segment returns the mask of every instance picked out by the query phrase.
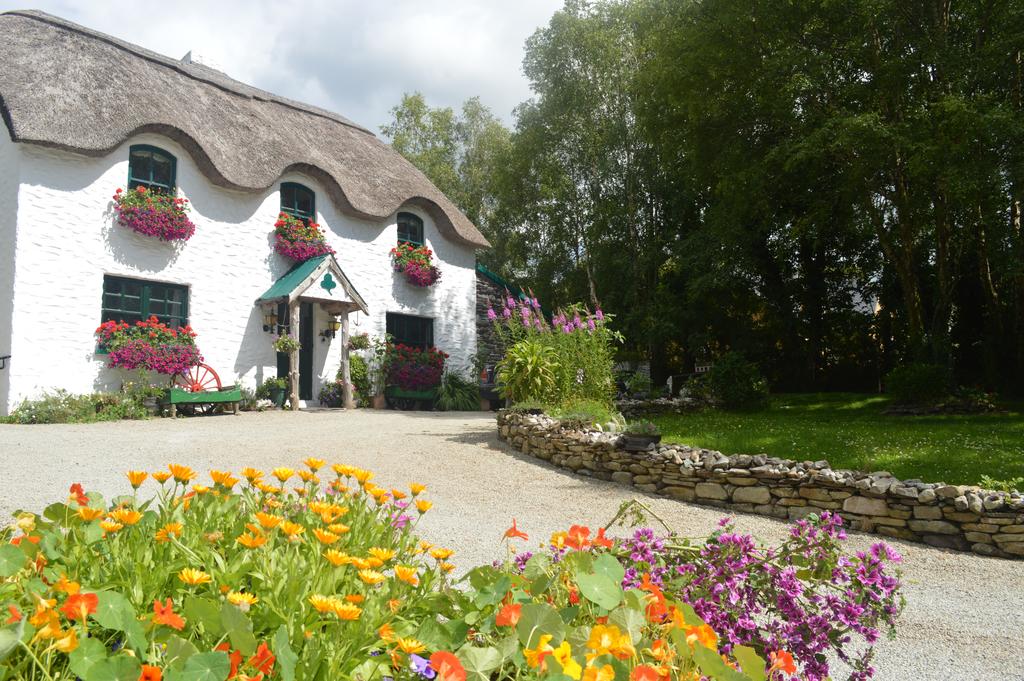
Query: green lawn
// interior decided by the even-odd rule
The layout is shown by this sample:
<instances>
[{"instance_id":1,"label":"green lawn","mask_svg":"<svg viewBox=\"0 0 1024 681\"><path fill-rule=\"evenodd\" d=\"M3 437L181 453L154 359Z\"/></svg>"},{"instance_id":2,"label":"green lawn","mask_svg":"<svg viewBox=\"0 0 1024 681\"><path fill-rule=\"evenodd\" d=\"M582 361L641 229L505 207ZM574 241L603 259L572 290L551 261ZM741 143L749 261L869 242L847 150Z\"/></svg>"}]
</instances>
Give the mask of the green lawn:
<instances>
[{"instance_id":1,"label":"green lawn","mask_svg":"<svg viewBox=\"0 0 1024 681\"><path fill-rule=\"evenodd\" d=\"M767 411L748 413L708 410L692 414L659 416L653 419L661 429L665 440L719 450L727 454L765 454L799 460L827 459L833 467L874 471L887 470L899 478L958 484L976 484L984 473L998 480L1024 476L1024 403L1003 405L1010 413L972 416L882 416L887 399L874 395L831 393L775 395Z\"/></svg>"}]
</instances>

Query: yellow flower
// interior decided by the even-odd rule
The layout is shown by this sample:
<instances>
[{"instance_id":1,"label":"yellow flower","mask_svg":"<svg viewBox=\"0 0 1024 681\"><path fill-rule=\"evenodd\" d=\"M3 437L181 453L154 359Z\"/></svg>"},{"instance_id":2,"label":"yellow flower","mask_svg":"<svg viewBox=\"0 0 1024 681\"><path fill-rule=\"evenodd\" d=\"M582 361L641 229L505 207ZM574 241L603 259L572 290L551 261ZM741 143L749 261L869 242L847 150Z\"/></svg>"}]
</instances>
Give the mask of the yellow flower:
<instances>
[{"instance_id":1,"label":"yellow flower","mask_svg":"<svg viewBox=\"0 0 1024 681\"><path fill-rule=\"evenodd\" d=\"M315 500L308 502L307 507L314 514L320 515L330 511L332 504L319 500Z\"/></svg>"},{"instance_id":2,"label":"yellow flower","mask_svg":"<svg viewBox=\"0 0 1024 681\"><path fill-rule=\"evenodd\" d=\"M389 599L387 602L387 606L389 610L393 613L397 613L402 604L401 599Z\"/></svg>"},{"instance_id":3,"label":"yellow flower","mask_svg":"<svg viewBox=\"0 0 1024 681\"><path fill-rule=\"evenodd\" d=\"M610 654L620 660L624 660L634 656L636 652L629 634L622 632L616 625L602 625L598 624L593 627L589 638L586 644L587 648L594 652L587 654L587 659L591 660L602 655Z\"/></svg>"},{"instance_id":4,"label":"yellow flower","mask_svg":"<svg viewBox=\"0 0 1024 681\"><path fill-rule=\"evenodd\" d=\"M233 476L231 472L214 470L210 470L210 476L215 484L221 485L229 489L239 482L239 479Z\"/></svg>"},{"instance_id":5,"label":"yellow flower","mask_svg":"<svg viewBox=\"0 0 1024 681\"><path fill-rule=\"evenodd\" d=\"M432 502L425 500L420 499L415 502L416 507L420 514L426 513L432 506Z\"/></svg>"},{"instance_id":6,"label":"yellow flower","mask_svg":"<svg viewBox=\"0 0 1024 681\"><path fill-rule=\"evenodd\" d=\"M401 500L409 496L404 492L396 488L391 489L391 494L395 500Z\"/></svg>"},{"instance_id":7,"label":"yellow flower","mask_svg":"<svg viewBox=\"0 0 1024 681\"><path fill-rule=\"evenodd\" d=\"M563 641L559 647L553 650L552 655L557 661L562 668L562 673L574 679L579 680L583 671L580 665L572 656L571 646L568 641Z\"/></svg>"},{"instance_id":8,"label":"yellow flower","mask_svg":"<svg viewBox=\"0 0 1024 681\"><path fill-rule=\"evenodd\" d=\"M178 578L184 583L190 585L199 585L209 583L212 581L212 577L208 574L202 571L191 568L183 568L178 574Z\"/></svg>"},{"instance_id":9,"label":"yellow flower","mask_svg":"<svg viewBox=\"0 0 1024 681\"><path fill-rule=\"evenodd\" d=\"M69 629L68 631L54 641L50 648L55 649L66 654L73 652L78 646L78 641L75 629Z\"/></svg>"},{"instance_id":10,"label":"yellow flower","mask_svg":"<svg viewBox=\"0 0 1024 681\"><path fill-rule=\"evenodd\" d=\"M362 609L352 603L338 602L333 605L333 612L339 619L344 620L351 621L359 619Z\"/></svg>"},{"instance_id":11,"label":"yellow flower","mask_svg":"<svg viewBox=\"0 0 1024 681\"><path fill-rule=\"evenodd\" d=\"M155 535L156 542L165 542L169 541L171 536L181 537L183 530L183 525L180 523L168 523L158 530Z\"/></svg>"},{"instance_id":12,"label":"yellow flower","mask_svg":"<svg viewBox=\"0 0 1024 681\"><path fill-rule=\"evenodd\" d=\"M717 652L718 647L717 645L718 637L715 631L709 625L705 624L698 626L685 626L683 627L687 642L692 648L695 643L699 643L705 647Z\"/></svg>"},{"instance_id":13,"label":"yellow flower","mask_svg":"<svg viewBox=\"0 0 1024 681\"><path fill-rule=\"evenodd\" d=\"M171 474L165 471L159 471L152 473L152 477L156 480L162 485L169 479Z\"/></svg>"},{"instance_id":14,"label":"yellow flower","mask_svg":"<svg viewBox=\"0 0 1024 681\"><path fill-rule=\"evenodd\" d=\"M418 640L413 638L397 638L396 641L397 647L407 654L416 654L424 651L426 648L424 644Z\"/></svg>"},{"instance_id":15,"label":"yellow flower","mask_svg":"<svg viewBox=\"0 0 1024 681\"><path fill-rule=\"evenodd\" d=\"M435 547L429 551L430 555L434 558L439 561L443 561L447 559L453 555L454 551L450 549L438 547Z\"/></svg>"},{"instance_id":16,"label":"yellow flower","mask_svg":"<svg viewBox=\"0 0 1024 681\"><path fill-rule=\"evenodd\" d=\"M24 533L28 534L34 531L36 527L36 523L35 522L36 516L30 513L25 513L18 516L16 522L17 527Z\"/></svg>"},{"instance_id":17,"label":"yellow flower","mask_svg":"<svg viewBox=\"0 0 1024 681\"><path fill-rule=\"evenodd\" d=\"M252 605L258 602L259 598L250 593L232 591L227 594L227 601L239 607L243 612L248 612Z\"/></svg>"},{"instance_id":18,"label":"yellow flower","mask_svg":"<svg viewBox=\"0 0 1024 681\"><path fill-rule=\"evenodd\" d=\"M84 521L89 522L104 515L104 510L84 506L77 509L77 515Z\"/></svg>"},{"instance_id":19,"label":"yellow flower","mask_svg":"<svg viewBox=\"0 0 1024 681\"><path fill-rule=\"evenodd\" d=\"M246 467L241 472L242 476L245 477L249 484L255 486L256 482L262 479L264 473L257 469L250 467Z\"/></svg>"},{"instance_id":20,"label":"yellow flower","mask_svg":"<svg viewBox=\"0 0 1024 681\"><path fill-rule=\"evenodd\" d=\"M340 477L346 477L351 476L355 473L356 468L350 465L342 464L333 464L332 468L336 474Z\"/></svg>"},{"instance_id":21,"label":"yellow flower","mask_svg":"<svg viewBox=\"0 0 1024 681\"><path fill-rule=\"evenodd\" d=\"M215 531L216 532L208 533L204 534L204 538L211 543L216 543L220 541L224 536L223 532Z\"/></svg>"},{"instance_id":22,"label":"yellow flower","mask_svg":"<svg viewBox=\"0 0 1024 681\"><path fill-rule=\"evenodd\" d=\"M359 483L364 484L370 480L374 477L374 473L370 471L362 469L355 469L352 473L352 475Z\"/></svg>"},{"instance_id":23,"label":"yellow flower","mask_svg":"<svg viewBox=\"0 0 1024 681\"><path fill-rule=\"evenodd\" d=\"M243 545L245 547L252 549L257 548L263 545L268 541L267 537L260 534L250 534L243 534L236 538L236 542Z\"/></svg>"},{"instance_id":24,"label":"yellow flower","mask_svg":"<svg viewBox=\"0 0 1024 681\"><path fill-rule=\"evenodd\" d=\"M269 497L263 499L264 506L271 508L278 509L283 507L283 503L276 499Z\"/></svg>"},{"instance_id":25,"label":"yellow flower","mask_svg":"<svg viewBox=\"0 0 1024 681\"><path fill-rule=\"evenodd\" d=\"M393 629L389 623L384 623L386 624L381 625L377 631L378 635L380 639L386 642L392 641L395 637L395 633Z\"/></svg>"},{"instance_id":26,"label":"yellow flower","mask_svg":"<svg viewBox=\"0 0 1024 681\"><path fill-rule=\"evenodd\" d=\"M550 542L551 547L559 550L565 547L566 539L568 538L568 534L563 531L559 532L556 532L551 535Z\"/></svg>"},{"instance_id":27,"label":"yellow flower","mask_svg":"<svg viewBox=\"0 0 1024 681\"><path fill-rule=\"evenodd\" d=\"M583 672L582 681L614 681L615 677L615 673L613 667L609 664L605 664L601 668L593 667L586 668Z\"/></svg>"},{"instance_id":28,"label":"yellow flower","mask_svg":"<svg viewBox=\"0 0 1024 681\"><path fill-rule=\"evenodd\" d=\"M109 520L104 520L100 522L100 527L106 532L111 533L115 533L123 528L123 524L119 523Z\"/></svg>"},{"instance_id":29,"label":"yellow flower","mask_svg":"<svg viewBox=\"0 0 1024 681\"><path fill-rule=\"evenodd\" d=\"M282 483L286 482L290 478L294 475L294 470L290 468L286 467L277 467L272 470L272 475L278 479Z\"/></svg>"},{"instance_id":30,"label":"yellow flower","mask_svg":"<svg viewBox=\"0 0 1024 681\"><path fill-rule=\"evenodd\" d=\"M284 519L278 516L261 512L257 512L253 515L264 529L272 529L278 526Z\"/></svg>"},{"instance_id":31,"label":"yellow flower","mask_svg":"<svg viewBox=\"0 0 1024 681\"><path fill-rule=\"evenodd\" d=\"M175 480L181 483L187 483L196 478L197 474L190 467L178 464L169 464L168 468Z\"/></svg>"},{"instance_id":32,"label":"yellow flower","mask_svg":"<svg viewBox=\"0 0 1024 681\"><path fill-rule=\"evenodd\" d=\"M339 523L335 523L328 526L328 530L333 533L337 535L342 535L347 533L350 531L350 527L347 525Z\"/></svg>"},{"instance_id":33,"label":"yellow flower","mask_svg":"<svg viewBox=\"0 0 1024 681\"><path fill-rule=\"evenodd\" d=\"M394 571L396 578L403 582L407 583L413 586L417 586L419 582L416 572L416 568L414 567L397 565L399 566L395 566Z\"/></svg>"},{"instance_id":34,"label":"yellow flower","mask_svg":"<svg viewBox=\"0 0 1024 681\"><path fill-rule=\"evenodd\" d=\"M65 593L70 596L79 593L80 585L77 581L71 581L67 580L66 575L62 574L59 580L54 585L54 590ZM41 601L37 609L37 612L44 610L45 602Z\"/></svg>"},{"instance_id":35,"label":"yellow flower","mask_svg":"<svg viewBox=\"0 0 1024 681\"><path fill-rule=\"evenodd\" d=\"M542 662L544 657L554 652L554 648L549 644L553 637L551 634L542 634L539 638L536 647L532 649L526 647L523 651L526 661L530 667L538 667Z\"/></svg>"},{"instance_id":36,"label":"yellow flower","mask_svg":"<svg viewBox=\"0 0 1024 681\"><path fill-rule=\"evenodd\" d=\"M353 556L350 557L348 562L352 565L358 570L363 570L371 568L372 564L367 559L359 557Z\"/></svg>"},{"instance_id":37,"label":"yellow flower","mask_svg":"<svg viewBox=\"0 0 1024 681\"><path fill-rule=\"evenodd\" d=\"M326 596L316 594L309 596L309 602L319 613L332 612L337 599Z\"/></svg>"},{"instance_id":38,"label":"yellow flower","mask_svg":"<svg viewBox=\"0 0 1024 681\"><path fill-rule=\"evenodd\" d=\"M368 553L372 556L383 562L387 562L394 558L396 554L394 550L377 547L368 548Z\"/></svg>"},{"instance_id":39,"label":"yellow flower","mask_svg":"<svg viewBox=\"0 0 1024 681\"><path fill-rule=\"evenodd\" d=\"M129 470L126 474L133 488L137 489L141 486L148 476L148 473L144 471L135 471Z\"/></svg>"},{"instance_id":40,"label":"yellow flower","mask_svg":"<svg viewBox=\"0 0 1024 681\"><path fill-rule=\"evenodd\" d=\"M210 489L208 486L197 484L193 485L193 489L196 493L201 495L206 493L210 491Z\"/></svg>"},{"instance_id":41,"label":"yellow flower","mask_svg":"<svg viewBox=\"0 0 1024 681\"><path fill-rule=\"evenodd\" d=\"M358 573L360 579L365 583L371 585L376 585L385 581L386 577L382 573L368 569L361 569Z\"/></svg>"},{"instance_id":42,"label":"yellow flower","mask_svg":"<svg viewBox=\"0 0 1024 681\"><path fill-rule=\"evenodd\" d=\"M297 475L305 482L312 482L319 483L320 481L318 477L312 472L304 470L297 471Z\"/></svg>"},{"instance_id":43,"label":"yellow flower","mask_svg":"<svg viewBox=\"0 0 1024 681\"><path fill-rule=\"evenodd\" d=\"M314 472L317 472L326 463L325 460L313 457L308 457L310 458L305 459L303 463Z\"/></svg>"},{"instance_id":44,"label":"yellow flower","mask_svg":"<svg viewBox=\"0 0 1024 681\"><path fill-rule=\"evenodd\" d=\"M317 539L322 543L326 545L332 544L341 538L337 535L319 528L315 528L313 532Z\"/></svg>"},{"instance_id":45,"label":"yellow flower","mask_svg":"<svg viewBox=\"0 0 1024 681\"><path fill-rule=\"evenodd\" d=\"M278 487L265 483L259 480L255 485L258 489L266 494L270 494L273 495L282 493L282 488Z\"/></svg>"},{"instance_id":46,"label":"yellow flower","mask_svg":"<svg viewBox=\"0 0 1024 681\"><path fill-rule=\"evenodd\" d=\"M410 483L410 489L413 495L416 496L420 494L426 490L426 485L419 483Z\"/></svg>"},{"instance_id":47,"label":"yellow flower","mask_svg":"<svg viewBox=\"0 0 1024 681\"><path fill-rule=\"evenodd\" d=\"M333 565L337 567L345 564L349 562L349 557L346 553L333 549L329 549L323 554L328 561Z\"/></svg>"},{"instance_id":48,"label":"yellow flower","mask_svg":"<svg viewBox=\"0 0 1024 681\"><path fill-rule=\"evenodd\" d=\"M142 513L134 509L118 508L113 511L109 514L111 518L124 525L135 525L142 517Z\"/></svg>"},{"instance_id":49,"label":"yellow flower","mask_svg":"<svg viewBox=\"0 0 1024 681\"><path fill-rule=\"evenodd\" d=\"M445 572L450 572L455 569L456 566L454 564L446 562L441 562L438 567Z\"/></svg>"},{"instance_id":50,"label":"yellow flower","mask_svg":"<svg viewBox=\"0 0 1024 681\"><path fill-rule=\"evenodd\" d=\"M359 605L365 601L365 597L359 594L352 594L344 596L344 600L347 602Z\"/></svg>"},{"instance_id":51,"label":"yellow flower","mask_svg":"<svg viewBox=\"0 0 1024 681\"><path fill-rule=\"evenodd\" d=\"M290 538L296 538L304 532L306 528L300 524L289 521L283 521L279 526L282 533L283 533Z\"/></svg>"}]
</instances>

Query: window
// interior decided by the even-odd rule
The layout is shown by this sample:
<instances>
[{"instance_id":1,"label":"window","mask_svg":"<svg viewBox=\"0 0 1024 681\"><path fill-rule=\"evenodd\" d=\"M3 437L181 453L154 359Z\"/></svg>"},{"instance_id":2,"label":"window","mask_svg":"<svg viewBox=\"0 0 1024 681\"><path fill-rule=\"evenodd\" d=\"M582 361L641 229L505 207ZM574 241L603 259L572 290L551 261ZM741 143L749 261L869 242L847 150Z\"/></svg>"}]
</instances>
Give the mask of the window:
<instances>
[{"instance_id":1,"label":"window","mask_svg":"<svg viewBox=\"0 0 1024 681\"><path fill-rule=\"evenodd\" d=\"M393 337L393 341L397 344L402 344L425 349L434 346L433 331L433 319L422 317L392 313L386 313L386 331Z\"/></svg>"},{"instance_id":2,"label":"window","mask_svg":"<svg viewBox=\"0 0 1024 681\"><path fill-rule=\"evenodd\" d=\"M398 243L408 243L418 246L424 245L423 226L423 221L416 215L409 213L399 213L397 217L398 239Z\"/></svg>"},{"instance_id":3,"label":"window","mask_svg":"<svg viewBox=\"0 0 1024 681\"><path fill-rule=\"evenodd\" d=\"M170 194L174 192L176 179L176 160L174 156L161 149L146 145L135 145L130 148L128 188L132 189L143 186L148 189Z\"/></svg>"},{"instance_id":4,"label":"window","mask_svg":"<svg viewBox=\"0 0 1024 681\"><path fill-rule=\"evenodd\" d=\"M281 184L280 194L281 198L281 204L280 211L308 223L316 221L315 198L314 192L303 185L289 182Z\"/></svg>"},{"instance_id":5,"label":"window","mask_svg":"<svg viewBox=\"0 0 1024 681\"><path fill-rule=\"evenodd\" d=\"M162 283L112 276L104 276L104 284L102 310L102 321L124 321L132 324L152 316L174 329L188 324L188 290L186 286Z\"/></svg>"}]
</instances>

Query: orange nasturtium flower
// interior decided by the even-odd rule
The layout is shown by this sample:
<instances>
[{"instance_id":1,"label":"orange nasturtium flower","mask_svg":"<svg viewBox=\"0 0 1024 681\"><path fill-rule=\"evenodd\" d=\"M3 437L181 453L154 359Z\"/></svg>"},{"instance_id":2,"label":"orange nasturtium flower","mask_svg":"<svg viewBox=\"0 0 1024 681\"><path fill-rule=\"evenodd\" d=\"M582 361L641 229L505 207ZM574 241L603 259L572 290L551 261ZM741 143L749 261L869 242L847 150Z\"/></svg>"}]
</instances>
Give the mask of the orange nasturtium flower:
<instances>
[{"instance_id":1,"label":"orange nasturtium flower","mask_svg":"<svg viewBox=\"0 0 1024 681\"><path fill-rule=\"evenodd\" d=\"M582 681L614 681L615 677L615 672L613 668L610 664L606 664L599 668L595 666L588 667L583 671Z\"/></svg>"},{"instance_id":2,"label":"orange nasturtium flower","mask_svg":"<svg viewBox=\"0 0 1024 681\"><path fill-rule=\"evenodd\" d=\"M158 667L142 664L141 672L138 681L162 681L162 670Z\"/></svg>"},{"instance_id":3,"label":"orange nasturtium flower","mask_svg":"<svg viewBox=\"0 0 1024 681\"><path fill-rule=\"evenodd\" d=\"M178 464L169 464L168 468L175 480L183 484L187 483L193 480L197 477L197 473L190 468L190 467Z\"/></svg>"},{"instance_id":4,"label":"orange nasturtium flower","mask_svg":"<svg viewBox=\"0 0 1024 681\"><path fill-rule=\"evenodd\" d=\"M630 681L660 681L660 676L658 671L656 668L649 665L640 665L634 668L630 676Z\"/></svg>"},{"instance_id":5,"label":"orange nasturtium flower","mask_svg":"<svg viewBox=\"0 0 1024 681\"><path fill-rule=\"evenodd\" d=\"M522 611L522 605L518 603L509 603L502 607L496 616L495 622L496 626L516 626L521 617Z\"/></svg>"},{"instance_id":6,"label":"orange nasturtium flower","mask_svg":"<svg viewBox=\"0 0 1024 681\"><path fill-rule=\"evenodd\" d=\"M89 522L103 516L106 512L101 508L98 509L86 506L83 506L77 509L77 515L84 521Z\"/></svg>"},{"instance_id":7,"label":"orange nasturtium flower","mask_svg":"<svg viewBox=\"0 0 1024 681\"><path fill-rule=\"evenodd\" d=\"M597 537L593 541L594 545L605 548L611 548L615 542L613 540L605 536L605 528L601 527L598 531Z\"/></svg>"},{"instance_id":8,"label":"orange nasturtium flower","mask_svg":"<svg viewBox=\"0 0 1024 681\"><path fill-rule=\"evenodd\" d=\"M444 651L437 651L430 656L430 665L437 673L437 681L466 681L467 676L465 670L460 661L455 655L450 652Z\"/></svg>"},{"instance_id":9,"label":"orange nasturtium flower","mask_svg":"<svg viewBox=\"0 0 1024 681\"><path fill-rule=\"evenodd\" d=\"M167 598L165 604L161 604L159 600L155 600L153 606L154 615L152 620L156 624L163 624L179 631L183 629L186 621L181 617L173 612L173 607L171 598Z\"/></svg>"},{"instance_id":10,"label":"orange nasturtium flower","mask_svg":"<svg viewBox=\"0 0 1024 681\"><path fill-rule=\"evenodd\" d=\"M62 574L60 578L53 586L54 590L65 593L70 596L79 593L80 589L80 584L76 581L71 581L67 579L66 575Z\"/></svg>"},{"instance_id":11,"label":"orange nasturtium flower","mask_svg":"<svg viewBox=\"0 0 1024 681\"><path fill-rule=\"evenodd\" d=\"M506 530L503 537L511 539L514 538L519 538L524 540L528 540L528 535L524 532L518 529L515 518L513 518L511 527Z\"/></svg>"},{"instance_id":12,"label":"orange nasturtium flower","mask_svg":"<svg viewBox=\"0 0 1024 681\"><path fill-rule=\"evenodd\" d=\"M3 623L6 625L14 624L22 621L23 615L19 609L14 605L8 605L8 610L10 614L9 618Z\"/></svg>"},{"instance_id":13,"label":"orange nasturtium flower","mask_svg":"<svg viewBox=\"0 0 1024 681\"><path fill-rule=\"evenodd\" d=\"M399 580L416 587L419 583L419 580L416 574L416 568L414 567L397 565L394 569L395 577Z\"/></svg>"},{"instance_id":14,"label":"orange nasturtium flower","mask_svg":"<svg viewBox=\"0 0 1024 681\"><path fill-rule=\"evenodd\" d=\"M209 583L212 581L212 577L205 572L191 568L183 568L178 574L178 578L184 583L190 585L199 585Z\"/></svg>"},{"instance_id":15,"label":"orange nasturtium flower","mask_svg":"<svg viewBox=\"0 0 1024 681\"><path fill-rule=\"evenodd\" d=\"M74 629L70 629L58 637L50 647L66 654L73 652L78 646L78 641L76 632Z\"/></svg>"},{"instance_id":16,"label":"orange nasturtium flower","mask_svg":"<svg viewBox=\"0 0 1024 681\"><path fill-rule=\"evenodd\" d=\"M82 486L80 483L73 483L69 489L70 493L68 497L69 501L76 501L81 506L87 506L89 502L88 496L86 495Z\"/></svg>"},{"instance_id":17,"label":"orange nasturtium flower","mask_svg":"<svg viewBox=\"0 0 1024 681\"><path fill-rule=\"evenodd\" d=\"M586 550L590 545L590 528L585 526L577 525L572 525L569 530L568 534L565 541L566 545L576 550Z\"/></svg>"},{"instance_id":18,"label":"orange nasturtium flower","mask_svg":"<svg viewBox=\"0 0 1024 681\"><path fill-rule=\"evenodd\" d=\"M788 675L796 674L797 670L793 656L788 652L784 651L770 652L770 661L771 665L769 669L769 675L776 671L781 671Z\"/></svg>"},{"instance_id":19,"label":"orange nasturtium flower","mask_svg":"<svg viewBox=\"0 0 1024 681\"><path fill-rule=\"evenodd\" d=\"M636 651L632 644L629 632L623 632L615 625L607 625L597 624L592 629L585 647L594 652L586 654L588 661L606 654L610 654L621 661L634 656Z\"/></svg>"},{"instance_id":20,"label":"orange nasturtium flower","mask_svg":"<svg viewBox=\"0 0 1024 681\"><path fill-rule=\"evenodd\" d=\"M128 470L126 474L132 487L138 489L148 477L148 473L144 471L138 471Z\"/></svg>"},{"instance_id":21,"label":"orange nasturtium flower","mask_svg":"<svg viewBox=\"0 0 1024 681\"><path fill-rule=\"evenodd\" d=\"M170 473L166 471L158 471L152 473L152 476L156 481L162 485L171 477Z\"/></svg>"},{"instance_id":22,"label":"orange nasturtium flower","mask_svg":"<svg viewBox=\"0 0 1024 681\"><path fill-rule=\"evenodd\" d=\"M68 597L61 608L61 612L69 619L85 620L89 615L96 612L99 600L97 594L93 593L76 593Z\"/></svg>"},{"instance_id":23,"label":"orange nasturtium flower","mask_svg":"<svg viewBox=\"0 0 1024 681\"><path fill-rule=\"evenodd\" d=\"M286 467L277 467L272 470L272 475L278 479L282 483L286 482L290 478L294 475L294 470L290 468Z\"/></svg>"}]
</instances>

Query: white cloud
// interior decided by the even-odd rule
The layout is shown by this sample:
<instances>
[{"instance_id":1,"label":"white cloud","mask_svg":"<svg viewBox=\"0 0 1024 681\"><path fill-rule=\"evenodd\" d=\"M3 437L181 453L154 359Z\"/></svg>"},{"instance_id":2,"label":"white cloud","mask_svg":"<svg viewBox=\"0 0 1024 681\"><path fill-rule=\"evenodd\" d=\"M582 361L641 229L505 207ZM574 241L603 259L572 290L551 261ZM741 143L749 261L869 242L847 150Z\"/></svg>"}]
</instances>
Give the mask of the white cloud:
<instances>
[{"instance_id":1,"label":"white cloud","mask_svg":"<svg viewBox=\"0 0 1024 681\"><path fill-rule=\"evenodd\" d=\"M41 1L36 8L178 59L191 50L213 61L234 78L281 95L333 110L377 132L403 92L421 91L431 105L458 107L465 99L477 95L500 117L510 123L512 108L531 95L521 68L524 41L561 6L561 0L392 0L385 2L310 0L284 3L267 0L210 2L199 0L178 1L155 13L119 0ZM0 0L0 11L19 7Z\"/></svg>"}]
</instances>

